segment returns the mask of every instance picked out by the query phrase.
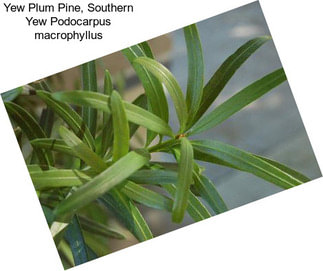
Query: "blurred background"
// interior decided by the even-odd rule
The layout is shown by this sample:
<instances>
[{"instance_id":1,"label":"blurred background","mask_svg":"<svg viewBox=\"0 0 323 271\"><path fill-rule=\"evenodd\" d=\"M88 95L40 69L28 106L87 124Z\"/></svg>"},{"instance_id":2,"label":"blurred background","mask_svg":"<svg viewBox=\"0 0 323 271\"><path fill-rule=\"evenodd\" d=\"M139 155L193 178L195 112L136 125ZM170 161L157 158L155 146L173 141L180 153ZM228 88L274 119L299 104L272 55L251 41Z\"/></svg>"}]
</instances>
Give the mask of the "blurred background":
<instances>
[{"instance_id":1,"label":"blurred background","mask_svg":"<svg viewBox=\"0 0 323 271\"><path fill-rule=\"evenodd\" d=\"M312 179L319 178L321 174L291 91L289 86L287 81L215 128L201 134L196 138L214 139L222 141L243 149L278 161L305 174ZM204 53L205 71L205 84L223 61L245 42L257 36L270 35L266 22L258 2L253 3L197 23ZM248 203L280 191L281 189L250 174L240 172L232 169L205 163L199 163L206 168L206 174L215 184L227 205L231 209ZM210 110L252 82L282 66L273 42L269 41L252 55L233 77L213 105ZM187 61L185 39L181 29L149 41L156 58L169 68L185 92L187 77ZM99 84L103 85L103 73L106 68L112 73L115 87L119 90L126 99L131 101L144 91L133 70L121 53L118 52L97 60ZM171 216L166 212L140 207L154 235L159 235L192 223L190 217L185 217L184 222L179 225L171 223ZM80 71L78 66L48 78L53 90L80 89ZM134 237L124 241L111 241L110 248L114 251L136 243ZM177 123L174 108L170 106L171 126L176 129ZM153 159L173 161L171 155L159 154ZM145 130L139 130L139 136L145 137Z\"/></svg>"}]
</instances>

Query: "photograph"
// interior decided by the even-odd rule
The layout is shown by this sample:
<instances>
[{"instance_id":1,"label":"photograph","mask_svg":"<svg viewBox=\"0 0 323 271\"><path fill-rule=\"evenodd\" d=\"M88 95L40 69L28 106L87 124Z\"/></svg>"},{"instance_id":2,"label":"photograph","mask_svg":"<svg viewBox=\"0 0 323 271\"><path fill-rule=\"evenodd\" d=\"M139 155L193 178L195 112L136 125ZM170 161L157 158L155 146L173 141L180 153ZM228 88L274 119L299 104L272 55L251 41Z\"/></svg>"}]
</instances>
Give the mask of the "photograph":
<instances>
[{"instance_id":1,"label":"photograph","mask_svg":"<svg viewBox=\"0 0 323 271\"><path fill-rule=\"evenodd\" d=\"M71 268L136 244L170 232L321 177L321 173L273 40L258 1L243 6L132 46L61 72L2 93L2 98L29 173L34 187L60 258L65 269Z\"/></svg>"}]
</instances>

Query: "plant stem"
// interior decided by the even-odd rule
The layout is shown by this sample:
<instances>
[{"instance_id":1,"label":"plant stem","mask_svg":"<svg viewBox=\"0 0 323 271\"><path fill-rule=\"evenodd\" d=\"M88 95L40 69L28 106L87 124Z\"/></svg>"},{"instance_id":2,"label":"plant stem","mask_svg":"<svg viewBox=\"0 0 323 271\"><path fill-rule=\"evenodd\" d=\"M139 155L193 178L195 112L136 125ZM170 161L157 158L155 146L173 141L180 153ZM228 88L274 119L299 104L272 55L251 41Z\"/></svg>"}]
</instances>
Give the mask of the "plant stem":
<instances>
[{"instance_id":1,"label":"plant stem","mask_svg":"<svg viewBox=\"0 0 323 271\"><path fill-rule=\"evenodd\" d=\"M175 145L179 144L179 140L177 139L170 139L161 143L148 148L148 151L151 152L157 152L162 150L166 148L169 148Z\"/></svg>"}]
</instances>

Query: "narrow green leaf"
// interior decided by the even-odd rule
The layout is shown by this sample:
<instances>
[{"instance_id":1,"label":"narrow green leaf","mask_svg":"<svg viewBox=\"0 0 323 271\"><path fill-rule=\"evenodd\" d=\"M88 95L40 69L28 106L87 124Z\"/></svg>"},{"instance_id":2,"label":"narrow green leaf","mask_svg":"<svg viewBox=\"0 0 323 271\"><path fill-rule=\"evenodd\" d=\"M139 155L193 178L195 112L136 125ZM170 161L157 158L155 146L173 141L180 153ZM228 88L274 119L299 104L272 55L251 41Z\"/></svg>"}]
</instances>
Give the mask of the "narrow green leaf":
<instances>
[{"instance_id":1,"label":"narrow green leaf","mask_svg":"<svg viewBox=\"0 0 323 271\"><path fill-rule=\"evenodd\" d=\"M101 156L102 156L106 157L108 149L111 148L112 148L113 142L113 122L112 117L110 114L107 122L104 123L104 126L102 132L102 144L104 145L101 145L102 151Z\"/></svg>"},{"instance_id":2,"label":"narrow green leaf","mask_svg":"<svg viewBox=\"0 0 323 271\"><path fill-rule=\"evenodd\" d=\"M66 102L72 104L85 107L90 107L98 109L110 114L109 102L110 98L106 95L101 93L93 92L86 92L82 90L75 90L73 91L62 91L56 92L52 94L52 97L58 101Z\"/></svg>"},{"instance_id":3,"label":"narrow green leaf","mask_svg":"<svg viewBox=\"0 0 323 271\"><path fill-rule=\"evenodd\" d=\"M43 109L41 114L40 121L40 125L43 129L47 137L50 137L51 135L52 130L54 123L54 111L50 108L46 108L44 109Z\"/></svg>"},{"instance_id":4,"label":"narrow green leaf","mask_svg":"<svg viewBox=\"0 0 323 271\"><path fill-rule=\"evenodd\" d=\"M206 218L211 216L208 210L207 209L191 191L189 191L188 205L187 210L190 215L193 219L193 220L198 221ZM162 166L171 170L175 171L179 171L179 164L175 163L158 163ZM177 161L181 161L181 149L178 147L180 146L176 146L171 149L171 151L174 155ZM195 175L200 174L200 168L197 164L193 162L193 166L192 169L193 173L192 182L193 183ZM170 193L175 193L175 186L171 185L163 185L168 191ZM194 189L192 188L196 188L190 184L189 188Z\"/></svg>"},{"instance_id":5,"label":"narrow green leaf","mask_svg":"<svg viewBox=\"0 0 323 271\"><path fill-rule=\"evenodd\" d=\"M195 152L195 150L208 155L216 157L217 160L215 162L219 160L221 164L231 165L230 166L239 170L248 172L276 185L286 189L296 186L303 183L303 181L288 173L284 171L278 167L264 160L257 157L252 154L224 143L218 141L212 140L203 140L199 141L191 141Z\"/></svg>"},{"instance_id":6,"label":"narrow green leaf","mask_svg":"<svg viewBox=\"0 0 323 271\"><path fill-rule=\"evenodd\" d=\"M154 58L153 53L147 41L138 44L145 54L145 56L149 57L150 58Z\"/></svg>"},{"instance_id":7,"label":"narrow green leaf","mask_svg":"<svg viewBox=\"0 0 323 271\"><path fill-rule=\"evenodd\" d=\"M173 137L171 129L167 123L157 116L149 112L141 107L142 101L137 99L134 103L123 102L127 117L129 121L142 126L155 132ZM84 106L90 106L98 109L108 113L110 112L110 109L106 106L109 101L109 97L103 94L97 93L90 93L79 91L70 91L68 92L57 92L52 96L59 101L70 102L68 103Z\"/></svg>"},{"instance_id":8,"label":"narrow green leaf","mask_svg":"<svg viewBox=\"0 0 323 271\"><path fill-rule=\"evenodd\" d=\"M147 43L143 43L140 45L135 45L131 47L127 48L122 51L128 60L132 65L144 87L150 106L150 110L159 117L168 123L168 106L165 94L162 85L150 71L144 67L134 64L135 59L139 57L146 57L153 58L152 53Z\"/></svg>"},{"instance_id":9,"label":"narrow green leaf","mask_svg":"<svg viewBox=\"0 0 323 271\"><path fill-rule=\"evenodd\" d=\"M78 213L80 216L84 216L89 219L96 221L96 222L101 224L106 225L108 224L109 216L109 215L106 211L106 210L99 201L94 201L92 202L84 207L85 208L80 209ZM92 175L92 177L94 176L96 175Z\"/></svg>"},{"instance_id":10,"label":"narrow green leaf","mask_svg":"<svg viewBox=\"0 0 323 271\"><path fill-rule=\"evenodd\" d=\"M1 96L4 102L7 102L15 100L23 91L23 87L19 87L5 92L0 94L2 95Z\"/></svg>"},{"instance_id":11,"label":"narrow green leaf","mask_svg":"<svg viewBox=\"0 0 323 271\"><path fill-rule=\"evenodd\" d=\"M172 217L173 221L179 223L182 221L187 205L190 186L192 182L193 172L193 149L188 139L184 138L181 138L180 159L179 163L178 176L178 180L176 186L176 192L174 201Z\"/></svg>"},{"instance_id":12,"label":"narrow green leaf","mask_svg":"<svg viewBox=\"0 0 323 271\"><path fill-rule=\"evenodd\" d=\"M42 171L42 169L40 165L38 164L28 164L27 167L29 171L33 171L34 172L38 171ZM49 170L54 169L52 170L56 169L55 167L51 166L50 165Z\"/></svg>"},{"instance_id":13,"label":"narrow green leaf","mask_svg":"<svg viewBox=\"0 0 323 271\"><path fill-rule=\"evenodd\" d=\"M170 199L153 191L139 185L130 181L127 181L121 189L122 194L123 193L129 198L137 202L149 207L157 209L169 211L171 212L173 203Z\"/></svg>"},{"instance_id":14,"label":"narrow green leaf","mask_svg":"<svg viewBox=\"0 0 323 271\"><path fill-rule=\"evenodd\" d=\"M76 266L83 263L88 262L90 259L84 239L80 224L78 219L77 216L74 216L71 222L67 228L65 232L65 238L69 244L73 254L74 262Z\"/></svg>"},{"instance_id":15,"label":"narrow green leaf","mask_svg":"<svg viewBox=\"0 0 323 271\"><path fill-rule=\"evenodd\" d=\"M113 212L116 216L127 228L140 242L153 238L153 236L146 222L138 209L130 199L115 189L114 189L107 193L100 198L100 202L107 206L107 208Z\"/></svg>"},{"instance_id":16,"label":"narrow green leaf","mask_svg":"<svg viewBox=\"0 0 323 271\"><path fill-rule=\"evenodd\" d=\"M63 140L59 139L49 138L41 138L37 139L34 139L30 141L31 145L36 147L54 151L66 154L73 156L75 156L75 154L71 148L67 145L66 144Z\"/></svg>"},{"instance_id":17,"label":"narrow green leaf","mask_svg":"<svg viewBox=\"0 0 323 271\"><path fill-rule=\"evenodd\" d=\"M83 234L86 244L93 250L98 257L101 257L111 253L111 250L108 244L108 239L103 237L99 235L95 235L89 232L85 231L84 230Z\"/></svg>"},{"instance_id":18,"label":"narrow green leaf","mask_svg":"<svg viewBox=\"0 0 323 271\"><path fill-rule=\"evenodd\" d=\"M54 112L50 107L49 109L48 107L43 109L41 114L40 121L40 125L43 129L48 138L49 137L51 136L51 132L54 124ZM52 92L49 86L45 80L41 80L31 85L37 90L43 90L47 92Z\"/></svg>"},{"instance_id":19,"label":"narrow green leaf","mask_svg":"<svg viewBox=\"0 0 323 271\"><path fill-rule=\"evenodd\" d=\"M91 219L89 219L83 216L80 216L78 217L83 230L90 232L94 234L99 235L105 237L119 239L125 239L125 236L116 230L109 227L103 224L97 222Z\"/></svg>"},{"instance_id":20,"label":"narrow green leaf","mask_svg":"<svg viewBox=\"0 0 323 271\"><path fill-rule=\"evenodd\" d=\"M103 156L112 143L113 134L112 119L110 114L105 112L103 112L102 128L101 147L100 154ZM110 72L107 70L105 70L104 85L104 94L108 96L112 95L113 87L112 80ZM108 101L107 103L107 108L108 106Z\"/></svg>"},{"instance_id":21,"label":"narrow green leaf","mask_svg":"<svg viewBox=\"0 0 323 271\"><path fill-rule=\"evenodd\" d=\"M176 184L177 180L177 172L173 171L165 170L156 170L144 169L136 172L129 176L128 179L131 180L136 183L141 184L159 184L157 185L166 184Z\"/></svg>"},{"instance_id":22,"label":"narrow green leaf","mask_svg":"<svg viewBox=\"0 0 323 271\"><path fill-rule=\"evenodd\" d=\"M184 34L186 43L188 62L188 74L187 87L186 102L188 107L189 113L189 120L193 120L195 114L199 108L200 103L202 98L203 91L204 77L204 66L203 53L199 35L197 25L193 24L184 28Z\"/></svg>"},{"instance_id":23,"label":"narrow green leaf","mask_svg":"<svg viewBox=\"0 0 323 271\"><path fill-rule=\"evenodd\" d=\"M257 155L254 155L258 158L261 159L270 164L274 166L275 167L279 168L279 169L295 178L304 183L310 181L310 179L304 175L297 171L288 167L287 166L280 163L276 161L269 159L268 158Z\"/></svg>"},{"instance_id":24,"label":"narrow green leaf","mask_svg":"<svg viewBox=\"0 0 323 271\"><path fill-rule=\"evenodd\" d=\"M162 119L167 123L169 117L167 100L164 92L163 89L162 85L153 75L149 74L155 82L154 83L158 85L159 94L163 100L161 107L162 111L160 111L160 109L161 108L155 109L153 108L152 104L156 103L155 102L155 101L147 103L147 106L143 109L148 109L149 112L152 112L158 116ZM154 59L154 56L152 51L148 43L149 42L143 42L139 44L140 47L144 52L146 54L141 56L146 56L150 58ZM157 135L156 133L151 130L147 129L146 136L146 145L144 146L149 146L150 144L154 139ZM133 65L139 67L141 66L139 65ZM159 139L162 140L162 137Z\"/></svg>"},{"instance_id":25,"label":"narrow green leaf","mask_svg":"<svg viewBox=\"0 0 323 271\"><path fill-rule=\"evenodd\" d=\"M159 144L150 147L147 149L151 152L167 152L171 150L174 146L179 145L180 141L177 139L172 139L165 141Z\"/></svg>"},{"instance_id":26,"label":"narrow green leaf","mask_svg":"<svg viewBox=\"0 0 323 271\"><path fill-rule=\"evenodd\" d=\"M130 152L121 158L116 162L108 168L95 177L89 182L78 188L74 193L59 204L55 211L56 218L63 215L68 213L72 213L94 200L101 196L109 190L117 185L123 181L149 161L150 157L149 153L143 149Z\"/></svg>"},{"instance_id":27,"label":"narrow green leaf","mask_svg":"<svg viewBox=\"0 0 323 271\"><path fill-rule=\"evenodd\" d=\"M62 125L59 129L59 133L60 135L63 139L66 144L67 145L71 148L75 155L85 162L86 164L99 172L103 171L107 168L107 164L82 141L72 132L63 126Z\"/></svg>"},{"instance_id":28,"label":"narrow green leaf","mask_svg":"<svg viewBox=\"0 0 323 271\"><path fill-rule=\"evenodd\" d=\"M194 185L197 190L197 191L201 196L208 204L216 214L222 213L228 210L228 209L220 194L218 192L214 184L211 180L206 177L202 175L198 176L196 174L194 179L195 181Z\"/></svg>"},{"instance_id":29,"label":"narrow green leaf","mask_svg":"<svg viewBox=\"0 0 323 271\"><path fill-rule=\"evenodd\" d=\"M194 149L194 159L197 160L212 163L217 164L223 166L230 167L238 170L238 168L233 165L222 160L215 156L210 152L209 153L207 149L195 148L193 145Z\"/></svg>"},{"instance_id":30,"label":"narrow green leaf","mask_svg":"<svg viewBox=\"0 0 323 271\"><path fill-rule=\"evenodd\" d=\"M109 70L106 69L104 75L104 94L110 96L112 94L113 88L112 78L110 73Z\"/></svg>"},{"instance_id":31,"label":"narrow green leaf","mask_svg":"<svg viewBox=\"0 0 323 271\"><path fill-rule=\"evenodd\" d=\"M89 62L88 63L82 64L81 68L82 86L84 91L86 91L97 92L98 88L97 87L97 82L96 69L95 60ZM82 111L82 116L93 137L95 137L96 133L96 124L97 114L96 110L92 108L84 107Z\"/></svg>"},{"instance_id":32,"label":"narrow green leaf","mask_svg":"<svg viewBox=\"0 0 323 271\"><path fill-rule=\"evenodd\" d=\"M227 83L232 77L239 68L253 53L267 41L272 38L269 36L263 36L250 40L240 47L238 50L228 57L214 74L206 85L203 90L203 94L201 103L198 111L195 117L193 124L201 117L215 100L221 92Z\"/></svg>"},{"instance_id":33,"label":"narrow green leaf","mask_svg":"<svg viewBox=\"0 0 323 271\"><path fill-rule=\"evenodd\" d=\"M173 101L179 121L180 125L180 132L184 132L186 123L188 117L188 113L186 103L181 89L177 81L170 71L164 66L155 60L145 57L139 57L134 60L134 64L135 63L139 64L145 68L155 76L159 81L165 85Z\"/></svg>"},{"instance_id":34,"label":"narrow green leaf","mask_svg":"<svg viewBox=\"0 0 323 271\"><path fill-rule=\"evenodd\" d=\"M103 144L101 148L102 148L103 155L107 153L107 151L108 147L112 147L113 139L113 125L111 115L109 115L107 123L104 118L103 121L103 128L101 137L102 143ZM145 94L141 94L143 95L140 95L132 102L133 104L145 109L147 108L147 98ZM129 123L129 130L130 138L133 136L139 127L140 126L134 123ZM131 114L126 110L127 115ZM104 115L102 116L105 116L105 112Z\"/></svg>"},{"instance_id":35,"label":"narrow green leaf","mask_svg":"<svg viewBox=\"0 0 323 271\"><path fill-rule=\"evenodd\" d=\"M10 102L5 102L5 106L8 113L10 117L22 130L26 135L29 140L32 140L36 138L47 138L45 133L30 113L20 106L14 103ZM48 151L44 151L35 147L34 150L38 158L39 162L45 169L49 167L47 166L53 165L53 159L52 154Z\"/></svg>"},{"instance_id":36,"label":"narrow green leaf","mask_svg":"<svg viewBox=\"0 0 323 271\"><path fill-rule=\"evenodd\" d=\"M286 76L283 69L278 69L255 82L245 88L230 98L225 102L220 105L207 115L201 118L188 132L188 134L195 134L200 133L213 127L219 124L252 102L256 100L274 88L282 83L286 80Z\"/></svg>"},{"instance_id":37,"label":"narrow green leaf","mask_svg":"<svg viewBox=\"0 0 323 271\"><path fill-rule=\"evenodd\" d=\"M37 91L37 95L51 108L52 108L54 112L60 116L77 136L86 142L88 146L92 149L94 149L95 143L93 138L88 128L82 119L70 106L65 103L56 100L50 93L43 91Z\"/></svg>"},{"instance_id":38,"label":"narrow green leaf","mask_svg":"<svg viewBox=\"0 0 323 271\"><path fill-rule=\"evenodd\" d=\"M188 197L187 212L195 222L211 217L211 215L207 209L195 195L190 191L188 193ZM162 185L168 193L174 197L175 197L176 191L176 186L173 184L164 184Z\"/></svg>"},{"instance_id":39,"label":"narrow green leaf","mask_svg":"<svg viewBox=\"0 0 323 271\"><path fill-rule=\"evenodd\" d=\"M113 123L114 136L113 147L113 161L116 161L128 153L130 145L129 144L130 140L129 127L127 117L122 99L120 95L115 91L113 91L111 97L111 107Z\"/></svg>"},{"instance_id":40,"label":"narrow green leaf","mask_svg":"<svg viewBox=\"0 0 323 271\"><path fill-rule=\"evenodd\" d=\"M143 95L140 95L131 103L141 108L146 109L147 109L147 98L145 94L141 94ZM134 123L130 123L132 124L129 124L130 135L130 139L133 136L139 127L139 125ZM129 112L126 114L129 115Z\"/></svg>"},{"instance_id":41,"label":"narrow green leaf","mask_svg":"<svg viewBox=\"0 0 323 271\"><path fill-rule=\"evenodd\" d=\"M132 62L139 57L148 57L154 59L154 57L150 47L147 42L144 42L139 44L123 50L123 53L132 65L137 75L142 83L146 93L148 100L148 111L153 113L159 117L167 123L169 116L167 100L164 92L162 84L156 79L156 77L143 67ZM147 130L146 147L150 144L156 136L157 134L151 131L152 130Z\"/></svg>"},{"instance_id":42,"label":"narrow green leaf","mask_svg":"<svg viewBox=\"0 0 323 271\"><path fill-rule=\"evenodd\" d=\"M78 170L62 169L52 169L44 171L35 170L34 168L30 168L28 167L30 175L34 185L35 189L38 190L57 188L66 187L81 186L83 183L91 180L91 178L83 172Z\"/></svg>"},{"instance_id":43,"label":"narrow green leaf","mask_svg":"<svg viewBox=\"0 0 323 271\"><path fill-rule=\"evenodd\" d=\"M61 92L56 92L51 96L58 101L65 102L76 105L86 107L90 107L98 109L103 111L103 126L101 138L101 149L99 153L102 155L105 153L109 145L112 143L113 133L111 114L109 105L110 97L104 94L95 92L75 91L65 91ZM105 85L105 89L110 87ZM107 90L108 94L110 91ZM109 79L104 79L107 81Z\"/></svg>"},{"instance_id":44,"label":"narrow green leaf","mask_svg":"<svg viewBox=\"0 0 323 271\"><path fill-rule=\"evenodd\" d=\"M160 118L153 114L145 110L140 107L130 103L126 102L124 102L125 110L126 108L127 116L129 121L145 127L150 130L156 132L160 134L165 135L172 137L174 137L173 133L169 125Z\"/></svg>"}]
</instances>

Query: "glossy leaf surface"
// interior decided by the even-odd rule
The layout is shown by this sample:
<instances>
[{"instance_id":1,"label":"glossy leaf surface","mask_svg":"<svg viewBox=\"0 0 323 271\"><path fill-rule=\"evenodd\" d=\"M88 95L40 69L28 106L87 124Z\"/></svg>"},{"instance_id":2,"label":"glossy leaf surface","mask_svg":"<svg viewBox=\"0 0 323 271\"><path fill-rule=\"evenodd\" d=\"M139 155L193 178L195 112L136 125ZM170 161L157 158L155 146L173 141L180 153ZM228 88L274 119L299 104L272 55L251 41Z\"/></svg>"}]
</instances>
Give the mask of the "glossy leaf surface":
<instances>
[{"instance_id":1,"label":"glossy leaf surface","mask_svg":"<svg viewBox=\"0 0 323 271\"><path fill-rule=\"evenodd\" d=\"M197 134L214 127L222 122L252 102L256 100L286 80L286 76L283 69L278 69L255 82L245 88L214 109L211 113L203 117L189 130L188 134Z\"/></svg>"},{"instance_id":2,"label":"glossy leaf surface","mask_svg":"<svg viewBox=\"0 0 323 271\"><path fill-rule=\"evenodd\" d=\"M186 103L181 89L177 81L170 71L164 66L155 60L145 57L139 57L134 60L134 62L139 64L145 68L155 76L160 82L164 84L168 91L173 101L180 125L180 131L184 131L186 123L188 117L188 113Z\"/></svg>"},{"instance_id":3,"label":"glossy leaf surface","mask_svg":"<svg viewBox=\"0 0 323 271\"><path fill-rule=\"evenodd\" d=\"M243 45L236 51L226 59L216 72L214 74L205 86L203 90L203 94L201 104L195 118L195 122L202 116L214 101L221 92L227 83L244 62L259 48L266 42L272 38L269 36L263 36L250 40Z\"/></svg>"},{"instance_id":4,"label":"glossy leaf surface","mask_svg":"<svg viewBox=\"0 0 323 271\"><path fill-rule=\"evenodd\" d=\"M192 182L193 172L193 149L188 139L184 138L181 138L180 157L178 173L178 179L176 185L176 190L173 209L172 216L173 221L178 223L182 221L188 202L189 189Z\"/></svg>"},{"instance_id":5,"label":"glossy leaf surface","mask_svg":"<svg viewBox=\"0 0 323 271\"><path fill-rule=\"evenodd\" d=\"M89 182L80 187L71 195L59 204L55 211L56 217L60 216L67 213L73 213L82 207L101 196L114 187L123 181L149 161L149 154L143 150L139 151L134 151L130 152L121 158L116 162L108 168L95 177Z\"/></svg>"}]
</instances>

